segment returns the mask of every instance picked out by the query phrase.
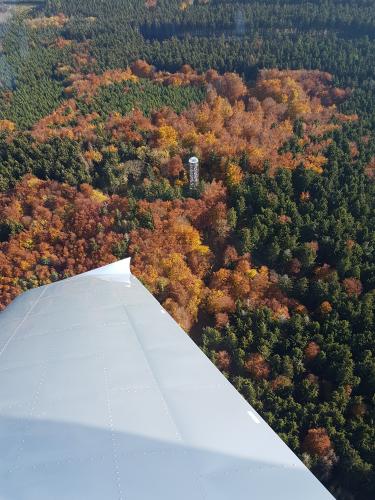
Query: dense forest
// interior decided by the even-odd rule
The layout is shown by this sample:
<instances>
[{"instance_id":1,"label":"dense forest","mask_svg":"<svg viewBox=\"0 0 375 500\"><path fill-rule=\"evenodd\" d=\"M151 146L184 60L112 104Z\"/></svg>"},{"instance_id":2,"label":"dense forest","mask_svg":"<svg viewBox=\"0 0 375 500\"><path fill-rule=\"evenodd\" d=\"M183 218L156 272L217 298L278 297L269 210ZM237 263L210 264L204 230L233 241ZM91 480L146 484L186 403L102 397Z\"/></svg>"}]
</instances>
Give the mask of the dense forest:
<instances>
[{"instance_id":1,"label":"dense forest","mask_svg":"<svg viewBox=\"0 0 375 500\"><path fill-rule=\"evenodd\" d=\"M95 0L48 0L25 3L1 28L0 63L0 310L24 290L62 279L131 255L133 271L235 386L339 500L369 500L375 497L375 181L375 11L372 0ZM198 188L190 189L187 161L192 154L200 159L200 182Z\"/></svg>"}]
</instances>

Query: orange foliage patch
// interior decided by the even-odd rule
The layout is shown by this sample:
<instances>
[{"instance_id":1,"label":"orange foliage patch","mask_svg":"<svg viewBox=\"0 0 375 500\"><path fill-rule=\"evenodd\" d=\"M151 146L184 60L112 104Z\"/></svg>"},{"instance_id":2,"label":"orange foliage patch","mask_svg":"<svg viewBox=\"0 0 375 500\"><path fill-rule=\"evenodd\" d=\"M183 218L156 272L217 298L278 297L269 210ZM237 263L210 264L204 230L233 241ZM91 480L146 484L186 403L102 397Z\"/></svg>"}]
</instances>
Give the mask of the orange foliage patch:
<instances>
[{"instance_id":1,"label":"orange foliage patch","mask_svg":"<svg viewBox=\"0 0 375 500\"><path fill-rule=\"evenodd\" d=\"M332 305L327 301L323 301L320 307L320 312L323 314L328 314L332 312Z\"/></svg>"},{"instance_id":2,"label":"orange foliage patch","mask_svg":"<svg viewBox=\"0 0 375 500\"><path fill-rule=\"evenodd\" d=\"M270 368L268 363L261 354L257 353L252 353L249 357L245 364L245 368L248 373L254 378L259 380L260 379L267 379L270 373Z\"/></svg>"},{"instance_id":3,"label":"orange foliage patch","mask_svg":"<svg viewBox=\"0 0 375 500\"><path fill-rule=\"evenodd\" d=\"M18 224L23 230L6 241L0 244L0 308L4 306L25 287L35 287L89 270L116 260L113 250L114 246L122 241L122 235L116 231L114 215L117 211L125 217L128 209L128 201L115 196L109 198L100 196L89 185L83 185L80 191L66 185L55 182L45 182L28 176L18 185L12 194L0 194L0 222ZM104 215L100 212L104 202L108 207L108 214Z\"/></svg>"},{"instance_id":4,"label":"orange foliage patch","mask_svg":"<svg viewBox=\"0 0 375 500\"><path fill-rule=\"evenodd\" d=\"M231 362L231 358L228 352L224 350L216 353L216 364L219 369L223 371L228 371L230 367Z\"/></svg>"},{"instance_id":5,"label":"orange foliage patch","mask_svg":"<svg viewBox=\"0 0 375 500\"><path fill-rule=\"evenodd\" d=\"M332 445L326 429L322 428L317 428L315 429L309 429L302 446L304 451L312 455L316 455L320 457L328 456L332 449Z\"/></svg>"},{"instance_id":6,"label":"orange foliage patch","mask_svg":"<svg viewBox=\"0 0 375 500\"><path fill-rule=\"evenodd\" d=\"M375 158L374 156L366 167L365 170L366 175L371 179L375 179Z\"/></svg>"},{"instance_id":7,"label":"orange foliage patch","mask_svg":"<svg viewBox=\"0 0 375 500\"><path fill-rule=\"evenodd\" d=\"M98 75L91 73L87 75L71 74L68 80L69 85L66 87L65 92L68 96L73 95L77 97L83 97L89 100L96 92L99 87L107 86L115 83L119 83L127 81L137 81L138 79L129 68L122 70L108 70L100 75Z\"/></svg>"},{"instance_id":8,"label":"orange foliage patch","mask_svg":"<svg viewBox=\"0 0 375 500\"><path fill-rule=\"evenodd\" d=\"M339 123L333 124L332 118L343 121L348 118L338 113L333 102L340 100L328 74L311 71L262 71L254 87L248 89L239 76L232 73L218 74L214 69L199 75L187 64L177 73L158 71L145 61L138 60L126 69L109 70L100 75L94 74L71 73L66 79L67 86L65 92L70 98L48 117L43 118L33 129L33 135L42 142L53 136L80 138L94 142L99 131L93 123L98 116L83 116L78 112L73 96L90 101L100 87L107 85L146 78L163 85L206 85L207 97L205 101L195 105L178 115L168 108L154 113L150 119L143 116L139 111L136 120L132 113L124 117L115 112L105 125L105 130L111 134L108 139L141 142L164 153L184 157L193 152L200 157L202 169L209 162L213 151L221 159L210 174L220 179L225 179L229 185L235 185L242 181L244 170L238 166L240 158L248 171L259 172L264 170L266 160L272 172L279 166L293 170L300 164L318 173L323 172L327 161L323 153L330 140L315 141L312 137L321 137L329 131L339 127ZM282 147L293 135L293 123L296 118L302 119L304 135L300 140L304 152L283 152ZM301 200L308 201L309 193L301 193ZM60 75L65 75L69 68L59 68ZM140 135L141 130L154 132L145 136ZM71 114L67 107L73 108Z\"/></svg>"},{"instance_id":9,"label":"orange foliage patch","mask_svg":"<svg viewBox=\"0 0 375 500\"><path fill-rule=\"evenodd\" d=\"M282 375L278 375L271 383L271 386L273 390L277 390L282 389L286 387L288 387L292 385L292 382L290 378L286 376Z\"/></svg>"},{"instance_id":10,"label":"orange foliage patch","mask_svg":"<svg viewBox=\"0 0 375 500\"><path fill-rule=\"evenodd\" d=\"M310 342L309 342L305 349L304 353L305 355L305 359L308 361L310 361L316 358L320 352L320 347L316 342L312 341Z\"/></svg>"},{"instance_id":11,"label":"orange foliage patch","mask_svg":"<svg viewBox=\"0 0 375 500\"><path fill-rule=\"evenodd\" d=\"M180 324L188 331L196 321L199 309L203 307L210 314L214 315L218 326L224 326L228 320L228 313L233 311L237 298L246 301L251 305L261 304L268 305L278 318L288 316L288 301L271 281L268 268L263 267L258 270L251 269L248 256L238 257L236 252L227 245L228 229L223 222L227 220L226 190L220 182L208 183L200 199L148 202L143 200L137 203L138 217L148 217L154 226L151 230L141 226L124 236L123 232L118 230L118 221L128 218L128 200L117 196L108 196L87 185L82 185L79 190L58 182L43 181L31 176L26 176L11 193L0 195L0 223L17 229L0 244L0 274L1 278L0 303L2 308L16 295L26 288L42 285L117 260L115 249L122 246L126 237L129 241L128 254L133 257L132 264L133 271L157 297ZM227 248L226 257L236 264L233 270L224 268L212 273L213 262L222 252L222 248ZM92 149L89 161L99 161L101 153ZM211 248L202 240L204 234L210 242Z\"/></svg>"},{"instance_id":12,"label":"orange foliage patch","mask_svg":"<svg viewBox=\"0 0 375 500\"><path fill-rule=\"evenodd\" d=\"M357 297L361 294L363 289L362 284L358 279L351 277L353 278L347 278L343 280L343 284L346 291L348 295L351 295Z\"/></svg>"}]
</instances>

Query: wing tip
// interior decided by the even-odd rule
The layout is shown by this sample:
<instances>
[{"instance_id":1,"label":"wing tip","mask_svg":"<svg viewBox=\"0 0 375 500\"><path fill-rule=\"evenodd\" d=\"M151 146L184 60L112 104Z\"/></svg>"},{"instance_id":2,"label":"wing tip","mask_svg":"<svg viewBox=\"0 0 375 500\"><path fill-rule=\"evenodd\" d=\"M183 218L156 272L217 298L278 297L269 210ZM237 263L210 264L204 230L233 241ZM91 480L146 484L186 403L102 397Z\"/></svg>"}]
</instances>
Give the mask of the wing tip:
<instances>
[{"instance_id":1,"label":"wing tip","mask_svg":"<svg viewBox=\"0 0 375 500\"><path fill-rule=\"evenodd\" d=\"M112 263L92 270L78 276L94 276L100 278L106 278L111 277L119 279L119 278L128 281L130 280L131 272L130 268L131 258L129 257Z\"/></svg>"}]
</instances>

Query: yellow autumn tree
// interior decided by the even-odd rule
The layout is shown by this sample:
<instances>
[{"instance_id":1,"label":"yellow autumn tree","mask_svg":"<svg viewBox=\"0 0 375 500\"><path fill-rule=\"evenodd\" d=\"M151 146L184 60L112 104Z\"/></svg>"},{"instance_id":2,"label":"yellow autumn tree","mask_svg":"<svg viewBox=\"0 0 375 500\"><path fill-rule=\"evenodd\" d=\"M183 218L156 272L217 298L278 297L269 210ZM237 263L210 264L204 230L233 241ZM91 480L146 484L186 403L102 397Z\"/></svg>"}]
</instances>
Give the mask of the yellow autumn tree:
<instances>
[{"instance_id":1,"label":"yellow autumn tree","mask_svg":"<svg viewBox=\"0 0 375 500\"><path fill-rule=\"evenodd\" d=\"M168 150L177 146L178 142L178 135L176 130L172 126L168 125L162 125L157 131L157 144L160 148Z\"/></svg>"},{"instance_id":2,"label":"yellow autumn tree","mask_svg":"<svg viewBox=\"0 0 375 500\"><path fill-rule=\"evenodd\" d=\"M243 178L243 172L241 168L236 164L231 162L228 166L226 172L226 176L227 184L232 187L232 186L236 186L242 182Z\"/></svg>"},{"instance_id":3,"label":"yellow autumn tree","mask_svg":"<svg viewBox=\"0 0 375 500\"><path fill-rule=\"evenodd\" d=\"M16 127L15 123L9 120L5 119L4 120L0 120L0 131L12 132L14 131Z\"/></svg>"}]
</instances>

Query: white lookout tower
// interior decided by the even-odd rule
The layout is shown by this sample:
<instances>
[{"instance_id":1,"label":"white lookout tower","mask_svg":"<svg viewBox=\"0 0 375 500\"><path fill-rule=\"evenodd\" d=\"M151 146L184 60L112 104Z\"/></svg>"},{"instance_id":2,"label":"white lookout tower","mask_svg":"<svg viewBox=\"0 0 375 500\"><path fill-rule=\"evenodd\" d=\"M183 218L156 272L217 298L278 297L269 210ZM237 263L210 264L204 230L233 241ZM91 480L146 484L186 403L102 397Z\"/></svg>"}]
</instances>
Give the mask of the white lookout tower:
<instances>
[{"instance_id":1,"label":"white lookout tower","mask_svg":"<svg viewBox=\"0 0 375 500\"><path fill-rule=\"evenodd\" d=\"M198 186L199 180L199 161L197 157L194 156L189 159L189 174L190 188L195 188Z\"/></svg>"}]
</instances>

